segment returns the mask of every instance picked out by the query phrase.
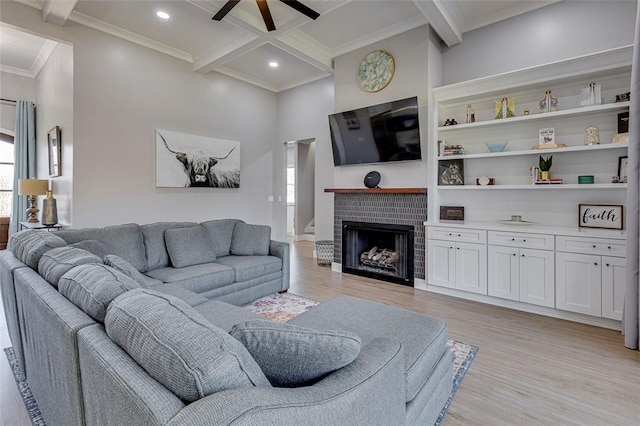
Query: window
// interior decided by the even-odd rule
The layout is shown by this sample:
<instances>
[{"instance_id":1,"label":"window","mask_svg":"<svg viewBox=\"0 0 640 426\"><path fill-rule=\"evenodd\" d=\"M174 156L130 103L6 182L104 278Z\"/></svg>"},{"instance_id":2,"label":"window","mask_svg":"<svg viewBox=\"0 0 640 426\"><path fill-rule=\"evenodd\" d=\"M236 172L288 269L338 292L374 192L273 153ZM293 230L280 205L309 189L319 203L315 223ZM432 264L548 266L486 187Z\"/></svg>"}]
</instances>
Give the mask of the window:
<instances>
[{"instance_id":1,"label":"window","mask_svg":"<svg viewBox=\"0 0 640 426\"><path fill-rule=\"evenodd\" d=\"M11 213L14 170L14 137L1 133L0 134L0 217L10 217Z\"/></svg>"},{"instance_id":2,"label":"window","mask_svg":"<svg viewBox=\"0 0 640 426\"><path fill-rule=\"evenodd\" d=\"M287 167L287 204L295 204L295 167Z\"/></svg>"}]
</instances>

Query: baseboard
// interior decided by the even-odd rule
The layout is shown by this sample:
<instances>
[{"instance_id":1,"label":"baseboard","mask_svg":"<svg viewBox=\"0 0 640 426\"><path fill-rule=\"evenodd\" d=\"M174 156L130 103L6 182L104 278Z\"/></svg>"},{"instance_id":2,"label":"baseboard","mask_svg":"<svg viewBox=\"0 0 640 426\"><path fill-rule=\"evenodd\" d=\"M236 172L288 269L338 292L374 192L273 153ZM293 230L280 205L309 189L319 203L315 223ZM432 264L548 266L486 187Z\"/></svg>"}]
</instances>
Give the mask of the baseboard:
<instances>
[{"instance_id":1,"label":"baseboard","mask_svg":"<svg viewBox=\"0 0 640 426\"><path fill-rule=\"evenodd\" d=\"M305 234L301 235L296 235L292 237L294 241L308 241L315 242L315 235L313 234Z\"/></svg>"},{"instance_id":2,"label":"baseboard","mask_svg":"<svg viewBox=\"0 0 640 426\"><path fill-rule=\"evenodd\" d=\"M414 278L414 288L422 290L427 291L427 285L426 280L417 278Z\"/></svg>"},{"instance_id":3,"label":"baseboard","mask_svg":"<svg viewBox=\"0 0 640 426\"><path fill-rule=\"evenodd\" d=\"M332 262L331 267L332 271L337 272L342 272L342 267L341 263Z\"/></svg>"},{"instance_id":4,"label":"baseboard","mask_svg":"<svg viewBox=\"0 0 640 426\"><path fill-rule=\"evenodd\" d=\"M621 331L621 322L614 320L575 313L519 302L497 298L491 296L476 294L458 290L426 284L426 290L432 292L463 299L517 310L570 321Z\"/></svg>"}]
</instances>

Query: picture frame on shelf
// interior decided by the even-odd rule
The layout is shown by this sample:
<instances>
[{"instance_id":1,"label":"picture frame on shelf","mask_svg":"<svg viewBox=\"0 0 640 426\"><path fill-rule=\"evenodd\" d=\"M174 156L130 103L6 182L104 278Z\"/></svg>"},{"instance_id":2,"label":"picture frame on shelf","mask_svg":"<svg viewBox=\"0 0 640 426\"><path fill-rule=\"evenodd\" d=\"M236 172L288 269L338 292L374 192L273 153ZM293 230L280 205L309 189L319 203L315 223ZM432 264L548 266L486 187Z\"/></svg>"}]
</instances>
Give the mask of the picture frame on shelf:
<instances>
[{"instance_id":1,"label":"picture frame on shelf","mask_svg":"<svg viewBox=\"0 0 640 426\"><path fill-rule=\"evenodd\" d=\"M47 132L48 148L48 154L49 176L52 177L56 177L60 176L61 172L60 166L61 150L61 130L59 126L55 126Z\"/></svg>"},{"instance_id":2,"label":"picture frame on shelf","mask_svg":"<svg viewBox=\"0 0 640 426\"><path fill-rule=\"evenodd\" d=\"M438 181L438 185L464 185L464 159L453 159L449 160L439 160Z\"/></svg>"},{"instance_id":3,"label":"picture frame on shelf","mask_svg":"<svg viewBox=\"0 0 640 426\"><path fill-rule=\"evenodd\" d=\"M618 160L618 175L620 182L627 182L627 174L628 156L620 156Z\"/></svg>"},{"instance_id":4,"label":"picture frame on shelf","mask_svg":"<svg viewBox=\"0 0 640 426\"><path fill-rule=\"evenodd\" d=\"M440 220L464 221L464 206L440 206Z\"/></svg>"},{"instance_id":5,"label":"picture frame on shelf","mask_svg":"<svg viewBox=\"0 0 640 426\"><path fill-rule=\"evenodd\" d=\"M624 222L623 219L623 205L610 205L588 204L579 204L578 209L578 224L580 228L590 228L605 229L622 230Z\"/></svg>"}]
</instances>

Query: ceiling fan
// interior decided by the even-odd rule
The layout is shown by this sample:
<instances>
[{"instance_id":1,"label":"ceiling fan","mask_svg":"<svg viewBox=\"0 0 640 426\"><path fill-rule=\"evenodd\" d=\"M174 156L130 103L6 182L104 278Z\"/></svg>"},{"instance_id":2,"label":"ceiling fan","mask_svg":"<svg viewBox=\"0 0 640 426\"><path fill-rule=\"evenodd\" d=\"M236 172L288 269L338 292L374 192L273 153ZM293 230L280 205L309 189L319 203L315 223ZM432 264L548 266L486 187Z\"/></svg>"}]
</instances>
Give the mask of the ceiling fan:
<instances>
[{"instance_id":1,"label":"ceiling fan","mask_svg":"<svg viewBox=\"0 0 640 426\"><path fill-rule=\"evenodd\" d=\"M321 15L297 0L279 0L283 3L308 17L313 20L317 19ZM260 11L265 24L268 31L274 31L276 28L266 0L256 0L256 2ZM213 16L212 20L220 21L235 7L240 0L228 0L218 12Z\"/></svg>"}]
</instances>

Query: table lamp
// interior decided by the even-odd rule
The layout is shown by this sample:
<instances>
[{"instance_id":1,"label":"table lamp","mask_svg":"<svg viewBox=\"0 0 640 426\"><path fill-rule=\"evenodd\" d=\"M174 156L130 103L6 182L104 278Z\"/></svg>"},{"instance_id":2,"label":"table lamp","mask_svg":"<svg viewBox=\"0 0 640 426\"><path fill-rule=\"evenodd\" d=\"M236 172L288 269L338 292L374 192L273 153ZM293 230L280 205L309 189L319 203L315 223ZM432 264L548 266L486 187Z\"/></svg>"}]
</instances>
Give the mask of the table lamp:
<instances>
[{"instance_id":1,"label":"table lamp","mask_svg":"<svg viewBox=\"0 0 640 426\"><path fill-rule=\"evenodd\" d=\"M19 195L28 195L28 199L30 204L28 209L26 210L28 217L27 222L34 223L38 222L37 214L39 210L36 206L36 195L46 195L48 188L48 180L32 179L19 179L18 184L18 191Z\"/></svg>"}]
</instances>

